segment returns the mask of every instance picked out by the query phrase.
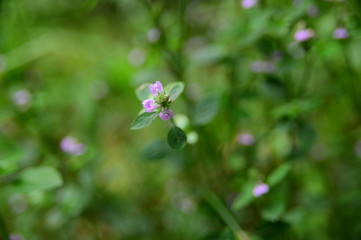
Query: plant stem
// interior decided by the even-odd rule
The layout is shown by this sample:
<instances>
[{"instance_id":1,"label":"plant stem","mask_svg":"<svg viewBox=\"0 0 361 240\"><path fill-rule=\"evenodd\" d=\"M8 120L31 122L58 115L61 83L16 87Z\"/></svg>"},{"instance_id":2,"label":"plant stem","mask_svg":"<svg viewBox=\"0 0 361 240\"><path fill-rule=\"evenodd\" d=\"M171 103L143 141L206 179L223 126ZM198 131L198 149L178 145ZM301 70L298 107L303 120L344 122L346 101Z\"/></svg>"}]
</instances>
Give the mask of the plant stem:
<instances>
[{"instance_id":1,"label":"plant stem","mask_svg":"<svg viewBox=\"0 0 361 240\"><path fill-rule=\"evenodd\" d=\"M240 227L238 223L234 217L226 207L222 201L213 193L211 192L207 192L204 196L204 198L214 209L223 220L234 232L239 240L250 240L250 239L247 233Z\"/></svg>"}]
</instances>

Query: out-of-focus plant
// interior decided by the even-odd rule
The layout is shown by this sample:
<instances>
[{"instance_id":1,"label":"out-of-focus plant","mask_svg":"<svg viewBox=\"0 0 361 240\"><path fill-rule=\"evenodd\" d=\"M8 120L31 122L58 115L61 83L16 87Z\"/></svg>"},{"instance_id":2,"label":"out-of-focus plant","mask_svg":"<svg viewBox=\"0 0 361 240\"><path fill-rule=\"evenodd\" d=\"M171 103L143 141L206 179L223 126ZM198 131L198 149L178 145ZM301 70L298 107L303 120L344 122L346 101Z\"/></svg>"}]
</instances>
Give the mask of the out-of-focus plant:
<instances>
[{"instance_id":1,"label":"out-of-focus plant","mask_svg":"<svg viewBox=\"0 0 361 240\"><path fill-rule=\"evenodd\" d=\"M356 0L302 1L231 0L215 1L181 0L91 0L87 1L5 0L0 2L0 138L0 239L90 239L199 240L326 239L360 239L361 221L357 209L361 199L360 189L361 153L361 91L359 80L361 65L361 26L360 2Z\"/></svg>"}]
</instances>

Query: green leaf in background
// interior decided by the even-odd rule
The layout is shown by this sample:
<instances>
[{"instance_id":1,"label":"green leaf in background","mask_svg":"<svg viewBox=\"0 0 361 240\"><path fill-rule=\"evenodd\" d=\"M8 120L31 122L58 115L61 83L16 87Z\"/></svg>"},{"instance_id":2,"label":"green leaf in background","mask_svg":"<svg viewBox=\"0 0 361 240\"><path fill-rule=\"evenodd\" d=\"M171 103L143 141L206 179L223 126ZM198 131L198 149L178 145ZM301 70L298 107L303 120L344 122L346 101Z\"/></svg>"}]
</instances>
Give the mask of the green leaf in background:
<instances>
[{"instance_id":1,"label":"green leaf in background","mask_svg":"<svg viewBox=\"0 0 361 240\"><path fill-rule=\"evenodd\" d=\"M184 88L184 83L180 82L176 82L174 83L169 84L165 87L165 91L170 94L168 95L170 96L169 99L173 101L177 98L178 98L181 93L183 92Z\"/></svg>"},{"instance_id":2,"label":"green leaf in background","mask_svg":"<svg viewBox=\"0 0 361 240\"><path fill-rule=\"evenodd\" d=\"M273 76L267 76L265 80L262 82L261 89L264 94L270 98L275 99L281 99L285 97L287 92L287 90L285 84L277 78Z\"/></svg>"},{"instance_id":3,"label":"green leaf in background","mask_svg":"<svg viewBox=\"0 0 361 240\"><path fill-rule=\"evenodd\" d=\"M232 209L237 210L238 210L244 207L250 203L254 199L253 192L254 182L252 181L248 181L243 185L241 190L240 193L235 200L232 205Z\"/></svg>"},{"instance_id":4,"label":"green leaf in background","mask_svg":"<svg viewBox=\"0 0 361 240\"><path fill-rule=\"evenodd\" d=\"M266 181L269 186L274 186L283 180L289 172L291 170L292 166L290 163L284 163L273 171L269 176Z\"/></svg>"},{"instance_id":5,"label":"green leaf in background","mask_svg":"<svg viewBox=\"0 0 361 240\"><path fill-rule=\"evenodd\" d=\"M150 85L149 83L145 83L143 84L136 89L136 95L139 100L143 101L149 98L150 93L151 95L149 87Z\"/></svg>"},{"instance_id":6,"label":"green leaf in background","mask_svg":"<svg viewBox=\"0 0 361 240\"><path fill-rule=\"evenodd\" d=\"M232 230L228 228L226 228L222 233L220 237L219 236L219 240L236 240L235 236Z\"/></svg>"},{"instance_id":7,"label":"green leaf in background","mask_svg":"<svg viewBox=\"0 0 361 240\"><path fill-rule=\"evenodd\" d=\"M311 99L307 100L303 99L299 99L282 105L276 108L272 111L273 116L278 119L280 119L286 117L291 118L295 118L300 115L309 113L318 107L319 104L317 100Z\"/></svg>"},{"instance_id":8,"label":"green leaf in background","mask_svg":"<svg viewBox=\"0 0 361 240\"><path fill-rule=\"evenodd\" d=\"M169 146L173 148L173 149L180 150L185 147L185 146L187 142L187 137L183 130L177 127L172 127L169 132L168 135L168 142Z\"/></svg>"},{"instance_id":9,"label":"green leaf in background","mask_svg":"<svg viewBox=\"0 0 361 240\"><path fill-rule=\"evenodd\" d=\"M61 186L63 182L61 176L58 171L54 168L47 166L41 166L37 167L30 167L22 171L19 175L18 181L16 181L14 186L18 192L27 192L45 190L49 190Z\"/></svg>"},{"instance_id":10,"label":"green leaf in background","mask_svg":"<svg viewBox=\"0 0 361 240\"><path fill-rule=\"evenodd\" d=\"M220 103L220 98L218 94L211 94L204 97L198 102L197 101L196 105L194 109L193 118L194 123L198 125L203 125L208 123L215 117L218 112Z\"/></svg>"},{"instance_id":11,"label":"green leaf in background","mask_svg":"<svg viewBox=\"0 0 361 240\"><path fill-rule=\"evenodd\" d=\"M137 116L135 120L133 122L131 126L131 129L135 130L136 129L141 129L146 127L150 125L153 120L158 116L158 113L156 112L146 112Z\"/></svg>"},{"instance_id":12,"label":"green leaf in background","mask_svg":"<svg viewBox=\"0 0 361 240\"><path fill-rule=\"evenodd\" d=\"M279 220L279 219L284 212L286 206L284 201L278 200L280 201L273 201L266 206L262 208L262 217L264 220L273 221Z\"/></svg>"},{"instance_id":13,"label":"green leaf in background","mask_svg":"<svg viewBox=\"0 0 361 240\"><path fill-rule=\"evenodd\" d=\"M296 134L297 140L297 147L294 152L293 155L298 156L302 156L300 155L305 154L311 149L315 142L317 137L316 132L313 127L309 124L305 122L304 123L300 123L298 127L297 128Z\"/></svg>"},{"instance_id":14,"label":"green leaf in background","mask_svg":"<svg viewBox=\"0 0 361 240\"><path fill-rule=\"evenodd\" d=\"M146 146L142 152L142 155L145 160L158 160L163 158L166 157L169 151L169 148L166 142L161 140L157 140L159 141L155 141Z\"/></svg>"}]
</instances>

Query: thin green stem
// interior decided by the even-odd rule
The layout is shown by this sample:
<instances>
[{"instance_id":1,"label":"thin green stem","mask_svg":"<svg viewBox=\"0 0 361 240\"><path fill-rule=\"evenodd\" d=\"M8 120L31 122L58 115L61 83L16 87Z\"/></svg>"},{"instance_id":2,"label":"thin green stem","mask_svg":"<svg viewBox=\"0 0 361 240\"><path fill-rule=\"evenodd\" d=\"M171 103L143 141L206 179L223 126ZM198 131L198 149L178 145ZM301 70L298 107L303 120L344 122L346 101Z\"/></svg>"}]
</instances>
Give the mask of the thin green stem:
<instances>
[{"instance_id":1,"label":"thin green stem","mask_svg":"<svg viewBox=\"0 0 361 240\"><path fill-rule=\"evenodd\" d=\"M1 214L0 215L0 235L1 239L5 239L3 240L9 239L9 233L4 220Z\"/></svg>"},{"instance_id":2,"label":"thin green stem","mask_svg":"<svg viewBox=\"0 0 361 240\"><path fill-rule=\"evenodd\" d=\"M241 228L237 221L224 204L215 194L211 192L207 192L204 196L204 198L214 209L222 219L228 226L230 228L233 230L239 240L250 240L250 238L246 232Z\"/></svg>"}]
</instances>

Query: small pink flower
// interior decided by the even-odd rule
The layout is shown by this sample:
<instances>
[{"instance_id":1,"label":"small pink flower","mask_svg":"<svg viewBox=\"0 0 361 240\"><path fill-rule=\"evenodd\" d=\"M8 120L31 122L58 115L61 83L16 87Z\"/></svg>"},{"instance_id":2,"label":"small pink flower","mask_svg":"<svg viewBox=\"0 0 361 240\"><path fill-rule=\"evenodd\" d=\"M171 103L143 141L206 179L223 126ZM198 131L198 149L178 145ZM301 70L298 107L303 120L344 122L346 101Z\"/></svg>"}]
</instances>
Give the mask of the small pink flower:
<instances>
[{"instance_id":1,"label":"small pink flower","mask_svg":"<svg viewBox=\"0 0 361 240\"><path fill-rule=\"evenodd\" d=\"M164 109L164 110L160 112L159 116L162 120L166 121L171 119L173 116L173 111L170 109Z\"/></svg>"},{"instance_id":2,"label":"small pink flower","mask_svg":"<svg viewBox=\"0 0 361 240\"><path fill-rule=\"evenodd\" d=\"M156 96L159 93L163 92L163 87L161 83L162 82L156 81L156 83L154 84L150 84L150 87L149 85L151 93Z\"/></svg>"},{"instance_id":3,"label":"small pink flower","mask_svg":"<svg viewBox=\"0 0 361 240\"><path fill-rule=\"evenodd\" d=\"M251 66L251 70L256 73L270 73L268 74L275 72L275 64L273 62L267 61L254 61Z\"/></svg>"},{"instance_id":4,"label":"small pink flower","mask_svg":"<svg viewBox=\"0 0 361 240\"><path fill-rule=\"evenodd\" d=\"M238 139L239 144L240 144L244 145L249 146L253 145L254 141L254 137L251 134L247 133L243 133L239 135L237 141Z\"/></svg>"},{"instance_id":5,"label":"small pink flower","mask_svg":"<svg viewBox=\"0 0 361 240\"><path fill-rule=\"evenodd\" d=\"M308 40L314 36L314 31L311 29L304 29L297 31L294 35L294 37L295 41L299 42L303 42Z\"/></svg>"},{"instance_id":6,"label":"small pink flower","mask_svg":"<svg viewBox=\"0 0 361 240\"><path fill-rule=\"evenodd\" d=\"M12 97L13 102L17 105L19 106L26 105L30 102L32 97L29 91L25 90L19 90L14 93Z\"/></svg>"},{"instance_id":7,"label":"small pink flower","mask_svg":"<svg viewBox=\"0 0 361 240\"><path fill-rule=\"evenodd\" d=\"M158 104L152 99L146 99L148 100L144 100L142 103L143 106L146 110L146 112L151 112L155 110L158 106Z\"/></svg>"},{"instance_id":8,"label":"small pink flower","mask_svg":"<svg viewBox=\"0 0 361 240\"><path fill-rule=\"evenodd\" d=\"M77 156L83 154L85 151L85 145L82 143L80 143L72 137L68 136L66 137L65 137L61 140L60 147L62 150L62 151L71 155Z\"/></svg>"},{"instance_id":9,"label":"small pink flower","mask_svg":"<svg viewBox=\"0 0 361 240\"><path fill-rule=\"evenodd\" d=\"M333 37L336 39L343 39L348 38L348 33L347 29L343 28L339 28L335 29L333 33Z\"/></svg>"},{"instance_id":10,"label":"small pink flower","mask_svg":"<svg viewBox=\"0 0 361 240\"><path fill-rule=\"evenodd\" d=\"M260 183L256 185L253 190L253 194L255 197L259 197L265 194L269 191L269 186L267 184L263 183Z\"/></svg>"},{"instance_id":11,"label":"small pink flower","mask_svg":"<svg viewBox=\"0 0 361 240\"><path fill-rule=\"evenodd\" d=\"M258 0L242 0L241 4L243 8L248 9L254 7L258 2Z\"/></svg>"}]
</instances>

